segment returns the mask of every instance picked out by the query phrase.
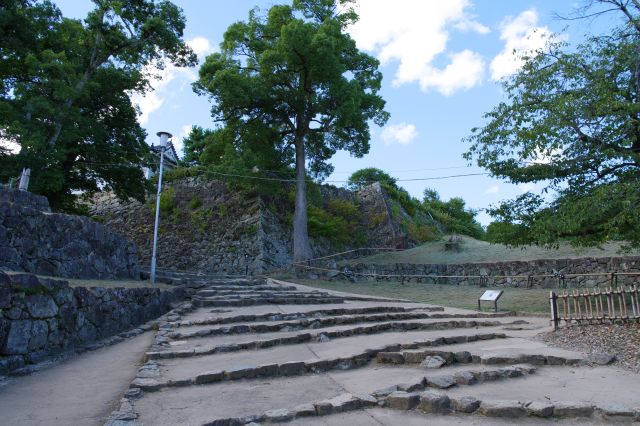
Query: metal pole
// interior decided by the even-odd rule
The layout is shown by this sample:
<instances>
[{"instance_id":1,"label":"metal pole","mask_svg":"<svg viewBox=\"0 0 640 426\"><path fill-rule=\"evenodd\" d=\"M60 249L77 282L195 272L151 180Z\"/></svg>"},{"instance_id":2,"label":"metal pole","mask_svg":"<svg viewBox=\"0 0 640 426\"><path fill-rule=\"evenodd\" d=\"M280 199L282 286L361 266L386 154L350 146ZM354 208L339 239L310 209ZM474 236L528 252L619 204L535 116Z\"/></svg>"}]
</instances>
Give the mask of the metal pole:
<instances>
[{"instance_id":1,"label":"metal pole","mask_svg":"<svg viewBox=\"0 0 640 426\"><path fill-rule=\"evenodd\" d=\"M28 168L23 168L19 183L19 188L17 188L21 191L27 191L28 189L30 177L30 169Z\"/></svg>"},{"instance_id":2,"label":"metal pole","mask_svg":"<svg viewBox=\"0 0 640 426\"><path fill-rule=\"evenodd\" d=\"M164 152L164 148L161 148L159 173L158 182L157 195L155 215L154 236L153 241L153 249L151 267L151 272L150 276L151 284L155 284L156 269L157 253L157 240L158 236L159 216L162 179L163 162Z\"/></svg>"},{"instance_id":3,"label":"metal pole","mask_svg":"<svg viewBox=\"0 0 640 426\"><path fill-rule=\"evenodd\" d=\"M167 141L172 135L166 132L159 132L157 134L160 138L160 161L158 181L155 217L153 245L150 279L152 285L155 284L156 272L157 250L157 244L159 221L160 202L161 198L161 192L163 169L164 152L166 148Z\"/></svg>"}]
</instances>

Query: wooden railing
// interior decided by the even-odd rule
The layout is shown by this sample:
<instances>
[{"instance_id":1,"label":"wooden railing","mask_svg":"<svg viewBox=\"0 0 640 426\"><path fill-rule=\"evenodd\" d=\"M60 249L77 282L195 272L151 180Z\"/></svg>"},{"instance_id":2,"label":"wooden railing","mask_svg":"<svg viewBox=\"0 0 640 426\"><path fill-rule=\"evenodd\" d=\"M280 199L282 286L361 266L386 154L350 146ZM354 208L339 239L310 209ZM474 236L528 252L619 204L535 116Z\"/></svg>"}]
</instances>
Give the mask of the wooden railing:
<instances>
[{"instance_id":1,"label":"wooden railing","mask_svg":"<svg viewBox=\"0 0 640 426\"><path fill-rule=\"evenodd\" d=\"M630 287L612 288L614 287L596 288L588 290L565 290L557 295L554 291L550 291L551 319L557 331L560 322L564 320L566 324L573 323L594 323L640 321L640 313L639 288L635 285Z\"/></svg>"}]
</instances>

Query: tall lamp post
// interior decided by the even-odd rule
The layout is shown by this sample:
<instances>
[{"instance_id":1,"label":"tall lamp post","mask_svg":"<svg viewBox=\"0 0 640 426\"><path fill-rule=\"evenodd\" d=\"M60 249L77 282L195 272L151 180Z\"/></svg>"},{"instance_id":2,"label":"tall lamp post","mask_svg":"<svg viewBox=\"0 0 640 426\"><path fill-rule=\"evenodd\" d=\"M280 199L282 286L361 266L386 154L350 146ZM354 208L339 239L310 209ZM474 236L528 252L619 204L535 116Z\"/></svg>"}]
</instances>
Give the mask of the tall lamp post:
<instances>
[{"instance_id":1,"label":"tall lamp post","mask_svg":"<svg viewBox=\"0 0 640 426\"><path fill-rule=\"evenodd\" d=\"M161 131L156 134L160 139L160 163L159 170L155 216L154 236L153 241L153 247L150 278L151 284L155 284L157 253L157 244L159 220L160 203L164 156L164 152L167 146L168 141L172 136L170 133Z\"/></svg>"}]
</instances>

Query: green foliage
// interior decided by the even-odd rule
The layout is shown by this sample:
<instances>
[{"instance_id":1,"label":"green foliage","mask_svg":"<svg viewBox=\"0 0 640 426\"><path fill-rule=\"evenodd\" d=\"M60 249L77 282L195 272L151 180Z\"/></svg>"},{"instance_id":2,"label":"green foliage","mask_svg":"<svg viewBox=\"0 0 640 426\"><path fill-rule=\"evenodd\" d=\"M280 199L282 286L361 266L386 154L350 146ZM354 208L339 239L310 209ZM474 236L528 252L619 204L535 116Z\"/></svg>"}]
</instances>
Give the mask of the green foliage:
<instances>
[{"instance_id":1,"label":"green foliage","mask_svg":"<svg viewBox=\"0 0 640 426\"><path fill-rule=\"evenodd\" d=\"M219 218L223 218L226 216L227 216L228 209L226 205L224 203L220 203L218 206L218 216Z\"/></svg>"},{"instance_id":2,"label":"green foliage","mask_svg":"<svg viewBox=\"0 0 640 426\"><path fill-rule=\"evenodd\" d=\"M190 210L195 210L199 208L203 205L202 199L200 197L196 196L194 196L189 202L187 206Z\"/></svg>"},{"instance_id":3,"label":"green foliage","mask_svg":"<svg viewBox=\"0 0 640 426\"><path fill-rule=\"evenodd\" d=\"M375 182L379 182L387 187L389 187L398 190L396 179L380 169L371 167L373 168L367 168L361 169L355 172L348 178L347 187L352 190L360 189L369 185Z\"/></svg>"},{"instance_id":4,"label":"green foliage","mask_svg":"<svg viewBox=\"0 0 640 426\"><path fill-rule=\"evenodd\" d=\"M160 198L160 210L161 214L168 215L172 214L177 207L175 199L175 191L173 187L170 187L162 191Z\"/></svg>"},{"instance_id":5,"label":"green foliage","mask_svg":"<svg viewBox=\"0 0 640 426\"><path fill-rule=\"evenodd\" d=\"M473 130L468 140L472 145L465 155L498 176L515 183L542 182L548 195L544 197L527 195L503 203L489 211L498 221L489 228L492 241L513 245L522 243L550 245L566 240L578 245L590 246L617 239L628 240L632 246L640 247L640 192L637 185L640 180L640 69L640 3L601 1L620 13L625 23L604 36L594 36L574 48L557 41L550 44L545 51L525 58L523 69L503 83L507 99L485 115L487 125Z\"/></svg>"},{"instance_id":6,"label":"green foliage","mask_svg":"<svg viewBox=\"0 0 640 426\"><path fill-rule=\"evenodd\" d=\"M419 224L413 221L411 221L406 224L407 233L410 238L415 241L419 243L423 243L429 241L437 239L438 235L436 231L431 227L427 225L423 224Z\"/></svg>"},{"instance_id":7,"label":"green foliage","mask_svg":"<svg viewBox=\"0 0 640 426\"><path fill-rule=\"evenodd\" d=\"M262 17L256 8L250 12L248 21L233 23L225 33L220 52L208 56L199 73L199 80L193 85L196 92L210 97L213 101L212 114L214 120L225 123L219 138L229 138L233 142L224 141L224 157L231 151L230 144L241 150L240 163L248 150L261 159L266 154L279 160L282 167L295 164L299 177L306 177L308 164L310 175L320 178L329 175L333 168L327 161L339 150L345 150L359 158L369 151L369 121L382 126L388 118L383 99L378 95L382 78L376 59L358 50L354 41L345 30L357 17L352 8L353 0L295 0L292 5L274 5ZM311 255L304 226L307 221L302 208L306 203L306 182L302 178L297 180L296 219L294 223L294 256L298 261ZM218 150L209 159L217 159Z\"/></svg>"},{"instance_id":8,"label":"green foliage","mask_svg":"<svg viewBox=\"0 0 640 426\"><path fill-rule=\"evenodd\" d=\"M129 93L143 93L148 87L149 75L143 70L168 61L180 67L195 64L195 56L182 40L185 20L179 8L167 1L157 2L150 0L129 1L107 0L97 2L84 20L66 19L52 2L32 0L7 0L0 10L0 137L18 142L21 149L19 154L0 153L0 180L5 181L17 175L23 167L32 168L30 190L47 196L55 210L75 211L78 191L86 196L100 190L114 190L118 197L144 199L145 185L140 166L145 160L148 150L145 140L146 133L137 122L137 113L130 99Z\"/></svg>"},{"instance_id":9,"label":"green foliage","mask_svg":"<svg viewBox=\"0 0 640 426\"><path fill-rule=\"evenodd\" d=\"M358 245L363 243L365 238L364 234L359 229L359 225L354 217L345 217L312 205L308 206L308 225L309 235L313 237L321 237L327 239L334 244L340 247L344 247L348 244L353 245Z\"/></svg>"}]
</instances>

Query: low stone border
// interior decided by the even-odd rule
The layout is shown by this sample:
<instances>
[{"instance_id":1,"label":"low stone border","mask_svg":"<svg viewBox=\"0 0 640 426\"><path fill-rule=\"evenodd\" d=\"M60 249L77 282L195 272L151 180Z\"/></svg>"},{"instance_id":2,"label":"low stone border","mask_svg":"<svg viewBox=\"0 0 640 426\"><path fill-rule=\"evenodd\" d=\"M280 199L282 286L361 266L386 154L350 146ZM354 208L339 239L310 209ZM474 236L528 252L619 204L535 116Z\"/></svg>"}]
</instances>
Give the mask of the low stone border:
<instances>
[{"instance_id":1,"label":"low stone border","mask_svg":"<svg viewBox=\"0 0 640 426\"><path fill-rule=\"evenodd\" d=\"M540 419L581 418L589 418L597 416L604 420L640 420L640 408L632 408L622 405L597 405L581 402L566 402L532 401L522 402L515 400L486 400L482 401L470 396L452 399L445 394L427 391L421 393L396 391L382 398L377 398L373 395L359 395L347 393L322 401L300 405L292 409L280 409L270 410L258 415L252 415L241 417L216 419L204 424L204 426L235 426L264 423L282 423L304 418L329 415L377 407L382 407L403 411L413 411L426 414L447 415L453 414L464 415L482 415L486 417L514 419L532 417Z\"/></svg>"}]
</instances>

